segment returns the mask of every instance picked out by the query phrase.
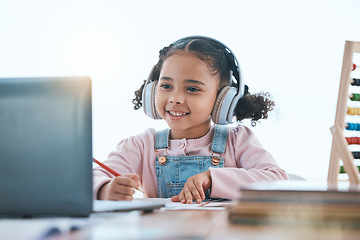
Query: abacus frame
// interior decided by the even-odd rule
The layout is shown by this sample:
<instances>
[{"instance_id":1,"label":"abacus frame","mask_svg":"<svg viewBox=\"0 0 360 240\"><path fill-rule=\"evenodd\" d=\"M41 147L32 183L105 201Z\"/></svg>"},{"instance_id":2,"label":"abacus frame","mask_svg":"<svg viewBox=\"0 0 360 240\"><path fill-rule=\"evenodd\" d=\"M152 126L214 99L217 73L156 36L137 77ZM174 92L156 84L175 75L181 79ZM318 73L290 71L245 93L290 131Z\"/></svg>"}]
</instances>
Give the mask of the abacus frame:
<instances>
[{"instance_id":1,"label":"abacus frame","mask_svg":"<svg viewBox=\"0 0 360 240\"><path fill-rule=\"evenodd\" d=\"M343 166L349 178L350 184L360 184L359 169L355 166L353 154L349 150L348 145L343 134L343 131L345 127L345 117L347 113L347 105L349 86L351 83L351 74L352 70L353 58L354 53L360 53L360 42L346 41L344 51L343 61L340 82L338 98L336 112L335 120L335 124L330 129L333 136L331 152L328 175L328 179L327 180L329 184L337 184L340 170L340 158L343 162Z\"/></svg>"}]
</instances>

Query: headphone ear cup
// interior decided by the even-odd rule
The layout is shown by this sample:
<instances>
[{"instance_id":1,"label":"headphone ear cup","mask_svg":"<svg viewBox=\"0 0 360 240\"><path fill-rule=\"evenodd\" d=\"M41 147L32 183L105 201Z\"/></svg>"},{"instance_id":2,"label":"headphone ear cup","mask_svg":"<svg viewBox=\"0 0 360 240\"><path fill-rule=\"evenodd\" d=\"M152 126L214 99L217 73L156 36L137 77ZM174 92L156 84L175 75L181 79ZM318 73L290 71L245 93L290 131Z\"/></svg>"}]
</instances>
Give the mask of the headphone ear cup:
<instances>
[{"instance_id":1,"label":"headphone ear cup","mask_svg":"<svg viewBox=\"0 0 360 240\"><path fill-rule=\"evenodd\" d=\"M142 97L143 102L143 106L145 114L154 119L162 119L161 117L156 110L155 103L155 93L157 82L158 81L153 81L144 86Z\"/></svg>"},{"instance_id":2,"label":"headphone ear cup","mask_svg":"<svg viewBox=\"0 0 360 240\"><path fill-rule=\"evenodd\" d=\"M154 119L162 119L162 118L159 114L156 109L155 102L155 97L156 93L155 95L156 90L157 80L156 83L154 87L152 95L153 99L152 106L152 110L154 115Z\"/></svg>"},{"instance_id":3,"label":"headphone ear cup","mask_svg":"<svg viewBox=\"0 0 360 240\"><path fill-rule=\"evenodd\" d=\"M232 122L231 120L233 116L233 113L228 114L232 104L232 103L237 92L237 89L234 87L226 86L221 89L221 90L218 95L214 105L211 117L212 117L212 120L215 124L224 125L228 124Z\"/></svg>"},{"instance_id":4,"label":"headphone ear cup","mask_svg":"<svg viewBox=\"0 0 360 240\"><path fill-rule=\"evenodd\" d=\"M220 111L223 101L224 94L228 91L230 87L228 86L226 86L222 88L218 94L213 108L211 118L212 116L212 120L215 124L219 124L219 121Z\"/></svg>"}]
</instances>

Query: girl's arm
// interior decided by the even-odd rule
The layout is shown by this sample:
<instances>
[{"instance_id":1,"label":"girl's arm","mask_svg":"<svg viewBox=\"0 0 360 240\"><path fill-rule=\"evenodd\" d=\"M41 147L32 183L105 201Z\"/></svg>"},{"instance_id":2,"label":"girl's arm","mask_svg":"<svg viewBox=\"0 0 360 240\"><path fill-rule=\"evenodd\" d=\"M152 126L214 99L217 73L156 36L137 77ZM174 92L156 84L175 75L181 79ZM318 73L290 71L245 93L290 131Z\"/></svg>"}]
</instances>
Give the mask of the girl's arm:
<instances>
[{"instance_id":1,"label":"girl's arm","mask_svg":"<svg viewBox=\"0 0 360 240\"><path fill-rule=\"evenodd\" d=\"M143 159L145 148L144 139L146 139L146 132L144 134L128 138L123 140L117 145L116 150L111 152L108 157L103 163L123 176L115 178L111 173L99 167L94 168L93 173L93 178L94 184L93 188L94 192L94 199L104 199L131 200L131 197L134 192L132 188L139 188L142 180L141 178L143 165ZM116 195L115 192L119 192L124 195Z\"/></svg>"},{"instance_id":2,"label":"girl's arm","mask_svg":"<svg viewBox=\"0 0 360 240\"><path fill-rule=\"evenodd\" d=\"M225 168L210 168L212 182L211 193L211 198L220 198L237 199L239 196L239 188L243 185L252 182L283 180L287 180L288 178L286 172L280 168L270 153L263 148L254 134L247 128L243 126L238 126L229 131L228 141L226 151L224 155L225 161Z\"/></svg>"}]
</instances>

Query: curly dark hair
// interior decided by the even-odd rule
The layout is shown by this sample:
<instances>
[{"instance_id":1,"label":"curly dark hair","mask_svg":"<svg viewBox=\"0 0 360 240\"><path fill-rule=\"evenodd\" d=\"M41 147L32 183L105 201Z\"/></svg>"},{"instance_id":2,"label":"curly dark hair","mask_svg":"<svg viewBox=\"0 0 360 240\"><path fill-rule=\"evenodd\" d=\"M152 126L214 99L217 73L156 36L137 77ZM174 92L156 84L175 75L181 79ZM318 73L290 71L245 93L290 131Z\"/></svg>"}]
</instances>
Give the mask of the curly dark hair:
<instances>
[{"instance_id":1,"label":"curly dark hair","mask_svg":"<svg viewBox=\"0 0 360 240\"><path fill-rule=\"evenodd\" d=\"M186 52L190 52L206 63L209 67L214 75L218 74L220 78L220 87L219 92L225 86L236 86L236 83L230 79L231 73L237 72L237 67L235 61L234 56L226 50L222 44L209 38L198 38L187 38L181 39L160 50L159 53L159 59L155 67L151 81L158 81L164 61L169 57L181 51ZM250 95L248 86L245 85L245 92L243 97L238 102L234 111L234 115L238 121L245 119L252 119L252 125L255 126L257 121L261 119L268 119L268 112L272 111L275 104L270 98L270 94L267 92L262 92ZM142 107L142 93L146 81L144 81L140 88L135 93L135 97L132 101L136 110ZM234 74L235 80L239 80L236 74Z\"/></svg>"}]
</instances>

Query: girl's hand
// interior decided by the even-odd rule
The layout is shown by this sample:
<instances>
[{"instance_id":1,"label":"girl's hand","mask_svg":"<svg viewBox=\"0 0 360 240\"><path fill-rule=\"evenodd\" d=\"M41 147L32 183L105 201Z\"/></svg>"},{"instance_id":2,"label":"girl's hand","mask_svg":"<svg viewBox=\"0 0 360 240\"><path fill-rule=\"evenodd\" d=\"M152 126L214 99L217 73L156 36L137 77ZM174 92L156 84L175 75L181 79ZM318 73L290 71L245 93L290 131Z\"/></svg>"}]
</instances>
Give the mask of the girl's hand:
<instances>
[{"instance_id":1,"label":"girl's hand","mask_svg":"<svg viewBox=\"0 0 360 240\"><path fill-rule=\"evenodd\" d=\"M210 172L209 170L193 176L189 178L188 179L179 195L171 197L171 201L175 202L179 202L191 204L194 199L198 204L201 203L205 198L205 193L211 186L212 182L211 181L211 177Z\"/></svg>"},{"instance_id":2,"label":"girl's hand","mask_svg":"<svg viewBox=\"0 0 360 240\"><path fill-rule=\"evenodd\" d=\"M99 190L98 196L99 200L125 200L129 201L133 200L133 196L132 196L135 192L134 188L135 189L139 189L140 187L140 179L139 175L134 173L135 174L125 174L125 175L113 178L110 182L102 186Z\"/></svg>"}]
</instances>

